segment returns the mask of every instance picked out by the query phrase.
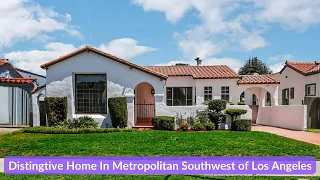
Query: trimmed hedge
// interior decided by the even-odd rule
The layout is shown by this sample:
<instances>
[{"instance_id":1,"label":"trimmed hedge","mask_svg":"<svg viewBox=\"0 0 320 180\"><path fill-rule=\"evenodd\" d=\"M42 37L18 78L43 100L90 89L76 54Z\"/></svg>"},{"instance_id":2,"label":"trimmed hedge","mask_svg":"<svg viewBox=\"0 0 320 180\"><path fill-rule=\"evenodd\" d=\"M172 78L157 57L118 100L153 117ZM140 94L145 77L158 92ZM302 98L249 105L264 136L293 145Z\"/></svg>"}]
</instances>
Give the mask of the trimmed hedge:
<instances>
[{"instance_id":1,"label":"trimmed hedge","mask_svg":"<svg viewBox=\"0 0 320 180\"><path fill-rule=\"evenodd\" d=\"M159 130L164 130L173 131L175 127L175 124L174 117L162 116L156 116L152 118L152 125L155 127L152 129Z\"/></svg>"},{"instance_id":2,"label":"trimmed hedge","mask_svg":"<svg viewBox=\"0 0 320 180\"><path fill-rule=\"evenodd\" d=\"M133 132L137 130L133 129L128 129L110 128L84 128L70 129L66 128L50 127L32 127L28 128L25 128L21 130L23 132L28 133L32 133L51 134L78 134L97 133L103 133L120 132Z\"/></svg>"},{"instance_id":3,"label":"trimmed hedge","mask_svg":"<svg viewBox=\"0 0 320 180\"><path fill-rule=\"evenodd\" d=\"M214 112L212 113L219 113L223 110L226 109L227 102L225 100L221 100L215 99L217 100L211 100L208 104L208 109L212 111Z\"/></svg>"},{"instance_id":4,"label":"trimmed hedge","mask_svg":"<svg viewBox=\"0 0 320 180\"><path fill-rule=\"evenodd\" d=\"M232 118L233 121L234 119L234 117L236 117L240 115L248 113L247 112L247 110L245 109L238 109L228 108L230 109L226 109L226 114L230 115Z\"/></svg>"},{"instance_id":5,"label":"trimmed hedge","mask_svg":"<svg viewBox=\"0 0 320 180\"><path fill-rule=\"evenodd\" d=\"M237 119L233 121L231 125L231 130L234 131L251 131L252 121L249 119Z\"/></svg>"},{"instance_id":6,"label":"trimmed hedge","mask_svg":"<svg viewBox=\"0 0 320 180\"><path fill-rule=\"evenodd\" d=\"M71 119L59 122L57 125L58 127L65 128L73 129L76 128L98 128L98 122L95 121L92 117L86 116L82 116L82 117Z\"/></svg>"},{"instance_id":7,"label":"trimmed hedge","mask_svg":"<svg viewBox=\"0 0 320 180\"><path fill-rule=\"evenodd\" d=\"M116 97L114 98L110 98L108 99L108 103L109 111L112 123L112 126L115 128L119 127L120 128L125 128L127 125L128 120L127 103L126 97Z\"/></svg>"},{"instance_id":8,"label":"trimmed hedge","mask_svg":"<svg viewBox=\"0 0 320 180\"><path fill-rule=\"evenodd\" d=\"M67 118L67 111L68 107L67 102L67 97L59 98L61 97L45 97L44 101L45 105L45 113L46 113L49 125L49 126L53 126L62 121L66 120Z\"/></svg>"}]
</instances>

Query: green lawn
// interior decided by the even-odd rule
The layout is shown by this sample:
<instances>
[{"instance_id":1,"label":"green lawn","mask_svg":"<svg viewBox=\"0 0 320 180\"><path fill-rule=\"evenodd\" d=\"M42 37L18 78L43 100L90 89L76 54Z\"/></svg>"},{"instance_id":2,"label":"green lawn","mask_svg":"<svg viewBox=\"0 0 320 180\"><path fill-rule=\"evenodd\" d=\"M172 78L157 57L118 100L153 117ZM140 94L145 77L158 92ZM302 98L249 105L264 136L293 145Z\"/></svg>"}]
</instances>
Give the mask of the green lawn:
<instances>
[{"instance_id":1,"label":"green lawn","mask_svg":"<svg viewBox=\"0 0 320 180\"><path fill-rule=\"evenodd\" d=\"M117 133L93 134L35 134L19 133L7 134L0 137L0 157L11 156L153 156L157 155L164 156L269 156L313 156L320 160L320 147L315 145L297 141L271 134L262 132L226 132L222 131L212 132L188 132L190 133L176 132L144 131L139 132Z\"/></svg>"},{"instance_id":2,"label":"green lawn","mask_svg":"<svg viewBox=\"0 0 320 180\"><path fill-rule=\"evenodd\" d=\"M315 145L297 141L271 134L262 132L227 132L223 131L205 132L192 132L188 133L176 132L146 131L140 131L138 132L131 132L96 134L29 134L20 132L16 133L6 134L0 137L0 157L13 156L153 156L157 155L164 156L312 156L320 160L320 147ZM185 176L101 176L57 176L18 175L20 176L0 174L0 179L231 179L238 179L241 177ZM258 179L276 179L275 177L259 177ZM243 177L246 179L257 179L256 177ZM293 180L299 178L289 178ZM286 179L287 177L278 179Z\"/></svg>"},{"instance_id":3,"label":"green lawn","mask_svg":"<svg viewBox=\"0 0 320 180\"><path fill-rule=\"evenodd\" d=\"M320 134L320 129L308 129L307 131L311 132L318 133Z\"/></svg>"}]
</instances>

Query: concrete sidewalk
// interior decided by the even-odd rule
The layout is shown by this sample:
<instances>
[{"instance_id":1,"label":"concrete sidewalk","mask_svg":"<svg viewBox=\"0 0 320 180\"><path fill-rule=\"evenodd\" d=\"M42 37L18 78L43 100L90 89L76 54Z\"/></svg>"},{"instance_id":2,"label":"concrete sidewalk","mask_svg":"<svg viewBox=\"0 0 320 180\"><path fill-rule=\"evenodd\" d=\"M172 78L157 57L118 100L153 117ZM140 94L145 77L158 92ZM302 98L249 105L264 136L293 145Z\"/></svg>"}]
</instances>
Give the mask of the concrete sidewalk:
<instances>
[{"instance_id":1,"label":"concrete sidewalk","mask_svg":"<svg viewBox=\"0 0 320 180\"><path fill-rule=\"evenodd\" d=\"M313 144L320 146L320 134L314 133L312 132L298 131L283 129L274 127L258 125L253 125L252 127L252 131L257 131L266 132L289 138Z\"/></svg>"}]
</instances>

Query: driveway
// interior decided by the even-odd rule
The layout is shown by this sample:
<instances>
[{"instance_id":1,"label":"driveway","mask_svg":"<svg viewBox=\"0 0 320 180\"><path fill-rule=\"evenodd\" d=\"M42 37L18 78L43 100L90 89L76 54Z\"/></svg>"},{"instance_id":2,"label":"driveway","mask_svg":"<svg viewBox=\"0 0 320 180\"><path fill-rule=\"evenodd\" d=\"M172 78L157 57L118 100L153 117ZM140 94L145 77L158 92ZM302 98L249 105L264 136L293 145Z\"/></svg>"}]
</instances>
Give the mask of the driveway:
<instances>
[{"instance_id":1,"label":"driveway","mask_svg":"<svg viewBox=\"0 0 320 180\"><path fill-rule=\"evenodd\" d=\"M252 127L252 131L257 131L266 132L289 138L305 142L313 144L320 146L320 134L315 133L311 132L299 131L290 130L279 128L266 126L258 125L253 125Z\"/></svg>"}]
</instances>

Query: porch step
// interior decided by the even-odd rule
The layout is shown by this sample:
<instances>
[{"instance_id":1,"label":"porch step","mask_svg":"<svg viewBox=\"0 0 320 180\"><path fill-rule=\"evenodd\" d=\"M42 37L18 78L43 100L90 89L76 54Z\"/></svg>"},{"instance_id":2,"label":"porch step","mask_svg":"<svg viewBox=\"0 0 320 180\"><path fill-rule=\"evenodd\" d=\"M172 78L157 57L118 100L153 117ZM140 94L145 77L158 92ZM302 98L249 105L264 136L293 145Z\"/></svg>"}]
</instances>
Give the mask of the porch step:
<instances>
[{"instance_id":1,"label":"porch step","mask_svg":"<svg viewBox=\"0 0 320 180\"><path fill-rule=\"evenodd\" d=\"M151 130L153 127L151 123L138 123L134 126L133 127L134 129L139 130Z\"/></svg>"}]
</instances>

